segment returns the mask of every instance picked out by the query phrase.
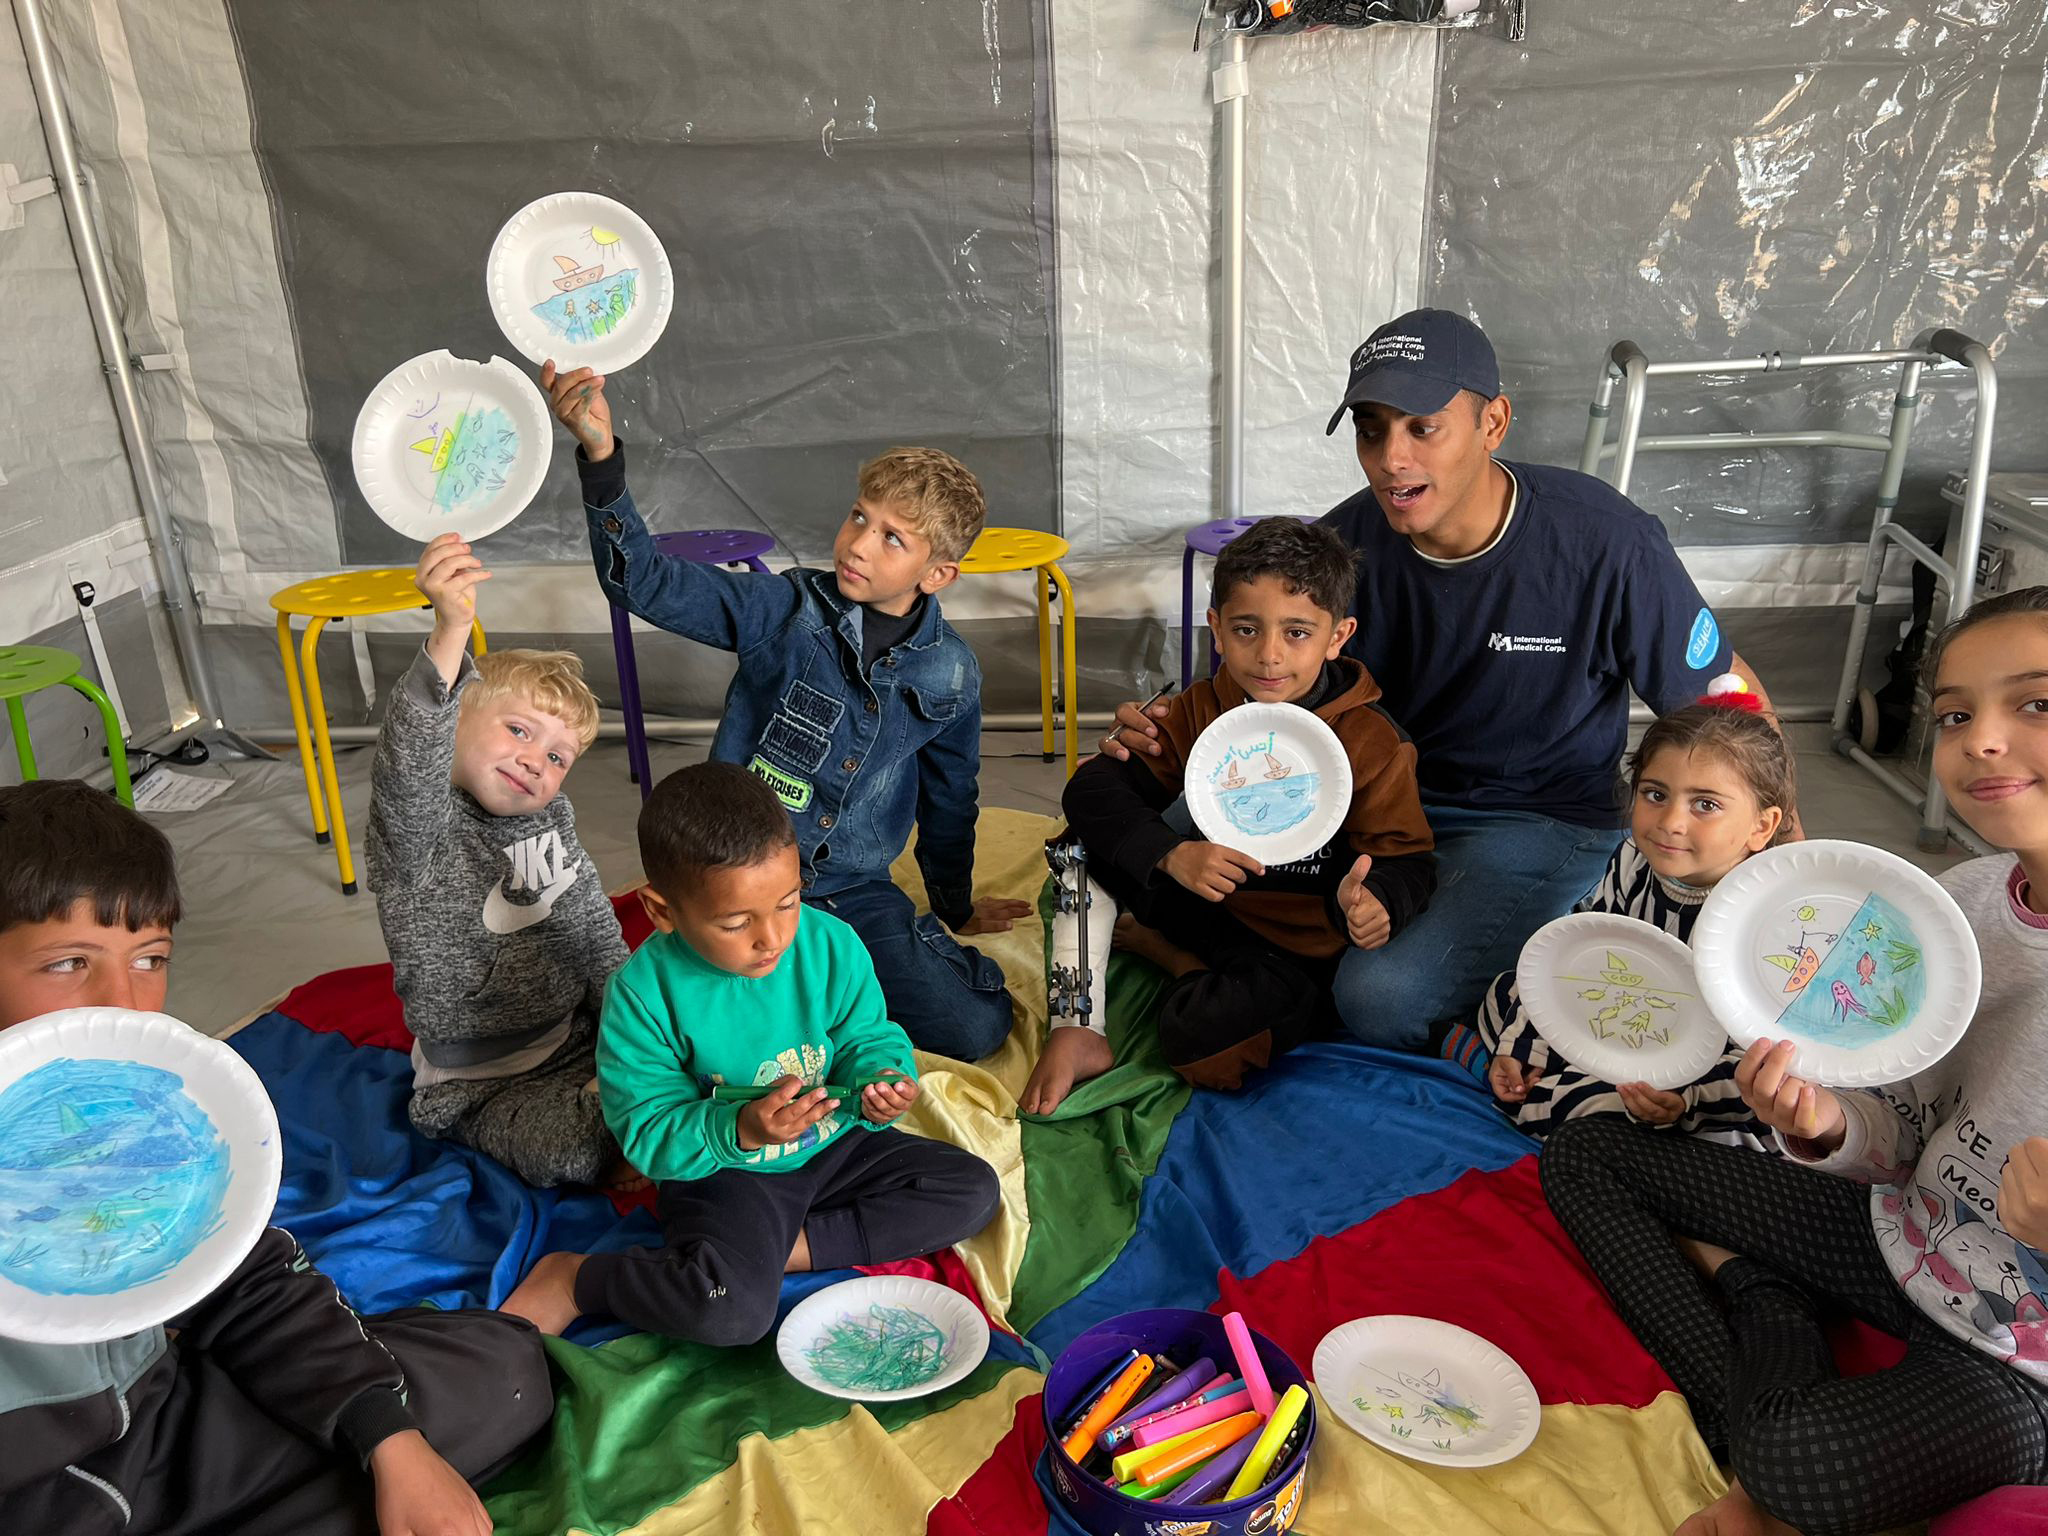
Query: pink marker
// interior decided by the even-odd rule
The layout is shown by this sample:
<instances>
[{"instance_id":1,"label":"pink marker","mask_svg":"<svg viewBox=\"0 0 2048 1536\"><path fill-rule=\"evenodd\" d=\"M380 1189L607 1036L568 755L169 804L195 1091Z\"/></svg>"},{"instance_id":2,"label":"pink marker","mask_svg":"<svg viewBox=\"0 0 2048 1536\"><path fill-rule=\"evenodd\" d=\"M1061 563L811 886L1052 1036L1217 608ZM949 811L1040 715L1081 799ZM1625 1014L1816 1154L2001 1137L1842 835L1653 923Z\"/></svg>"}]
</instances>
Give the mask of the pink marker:
<instances>
[{"instance_id":1,"label":"pink marker","mask_svg":"<svg viewBox=\"0 0 2048 1536\"><path fill-rule=\"evenodd\" d=\"M1127 1414L1099 1437L1098 1444L1103 1451L1114 1453L1126 1448L1135 1429L1142 1425L1224 1395L1230 1391L1243 1392L1242 1384L1233 1376L1227 1374L1191 1388L1172 1400L1145 1406L1144 1411Z\"/></svg>"},{"instance_id":2,"label":"pink marker","mask_svg":"<svg viewBox=\"0 0 2048 1536\"><path fill-rule=\"evenodd\" d=\"M1232 1312L1223 1318L1223 1325L1242 1379L1250 1394L1252 1407L1263 1416L1270 1417L1274 1407L1275 1399L1249 1331L1240 1313Z\"/></svg>"},{"instance_id":3,"label":"pink marker","mask_svg":"<svg viewBox=\"0 0 2048 1536\"><path fill-rule=\"evenodd\" d=\"M1239 1382L1221 1396L1175 1412L1135 1429L1132 1435L1132 1446L1137 1449L1145 1449L1185 1432L1205 1427L1249 1410L1251 1405L1243 1383Z\"/></svg>"}]
</instances>

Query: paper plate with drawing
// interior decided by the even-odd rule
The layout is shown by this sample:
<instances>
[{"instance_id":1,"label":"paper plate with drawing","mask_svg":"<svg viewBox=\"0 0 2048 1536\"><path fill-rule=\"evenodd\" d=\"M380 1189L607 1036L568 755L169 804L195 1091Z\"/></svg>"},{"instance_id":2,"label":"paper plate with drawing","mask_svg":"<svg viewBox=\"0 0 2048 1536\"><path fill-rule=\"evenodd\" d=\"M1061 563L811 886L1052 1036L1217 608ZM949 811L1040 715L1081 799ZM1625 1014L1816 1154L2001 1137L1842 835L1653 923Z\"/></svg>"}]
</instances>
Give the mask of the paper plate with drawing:
<instances>
[{"instance_id":1,"label":"paper plate with drawing","mask_svg":"<svg viewBox=\"0 0 2048 1536\"><path fill-rule=\"evenodd\" d=\"M1315 714L1292 704L1247 703L1227 711L1202 732L1191 752L1185 775L1185 798L1198 829L1211 841L1256 857L1270 868L1316 853L1337 834L1348 814L1352 790L1350 764L1334 731Z\"/></svg>"},{"instance_id":2,"label":"paper plate with drawing","mask_svg":"<svg viewBox=\"0 0 2048 1536\"><path fill-rule=\"evenodd\" d=\"M1314 1353L1312 1376L1325 1402L1345 1424L1376 1445L1422 1462L1464 1468L1492 1466L1518 1456L1534 1439L1540 1423L1540 1403L1529 1377L1511 1357L1481 1336L1446 1322L1417 1316L1385 1315L1357 1318L1326 1333Z\"/></svg>"},{"instance_id":3,"label":"paper plate with drawing","mask_svg":"<svg viewBox=\"0 0 2048 1536\"><path fill-rule=\"evenodd\" d=\"M1573 913L1545 925L1525 944L1514 973L1522 1002L1543 1038L1578 1069L1611 1082L1641 1081L1660 1089L1678 1089L1696 1081L1727 1048L1727 1035L1700 995L1691 952L1682 940L1646 922L1613 913Z\"/></svg>"},{"instance_id":4,"label":"paper plate with drawing","mask_svg":"<svg viewBox=\"0 0 2048 1536\"><path fill-rule=\"evenodd\" d=\"M357 417L352 442L352 462L358 485L373 511L392 528L423 543L448 530L474 540L497 530L517 517L540 490L554 446L547 400L517 366L494 356L487 364L455 357L445 349L415 357L387 375L366 400Z\"/></svg>"},{"instance_id":5,"label":"paper plate with drawing","mask_svg":"<svg viewBox=\"0 0 2048 1536\"><path fill-rule=\"evenodd\" d=\"M158 1324L204 1298L243 1260L270 1218L281 1174L281 1144L275 1112L256 1074L232 1049L164 1015L85 1007L53 1013L0 1032L0 1209L12 1214L0 1229L0 1335L40 1343L84 1343L111 1339Z\"/></svg>"},{"instance_id":6,"label":"paper plate with drawing","mask_svg":"<svg viewBox=\"0 0 2048 1536\"><path fill-rule=\"evenodd\" d=\"M815 1292L790 1311L777 1333L776 1348L783 1366L795 1379L829 1396L862 1401L892 1401L926 1396L962 1380L987 1355L990 1339L987 1321L970 1298L928 1279L876 1274L842 1282Z\"/></svg>"},{"instance_id":7,"label":"paper plate with drawing","mask_svg":"<svg viewBox=\"0 0 2048 1536\"><path fill-rule=\"evenodd\" d=\"M1961 1037L1975 1011L1981 983L1981 963L1975 940L1959 907L1932 877L1895 855L1853 842L1817 840L1772 847L1746 861L1716 886L1704 905L1691 939L1705 999L1734 1041L1747 1045L1762 1037L1796 1042L1795 1072L1832 1086L1864 1087L1899 1081L1939 1060Z\"/></svg>"},{"instance_id":8,"label":"paper plate with drawing","mask_svg":"<svg viewBox=\"0 0 2048 1536\"><path fill-rule=\"evenodd\" d=\"M648 224L627 205L591 192L564 192L541 197L515 213L496 235L488 258L486 280L491 307L501 328L516 349L536 365L552 358L563 371L588 366L604 374L629 366L650 351L667 325L674 303L674 281L664 248Z\"/></svg>"}]
</instances>

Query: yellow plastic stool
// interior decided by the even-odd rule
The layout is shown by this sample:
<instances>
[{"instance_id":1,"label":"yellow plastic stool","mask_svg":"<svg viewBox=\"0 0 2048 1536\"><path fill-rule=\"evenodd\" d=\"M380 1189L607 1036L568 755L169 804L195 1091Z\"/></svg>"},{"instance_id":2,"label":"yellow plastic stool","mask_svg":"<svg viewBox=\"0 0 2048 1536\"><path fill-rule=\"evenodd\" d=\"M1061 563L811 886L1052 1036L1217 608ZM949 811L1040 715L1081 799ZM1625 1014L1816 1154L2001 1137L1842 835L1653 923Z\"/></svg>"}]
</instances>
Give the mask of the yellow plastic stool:
<instances>
[{"instance_id":1,"label":"yellow plastic stool","mask_svg":"<svg viewBox=\"0 0 2048 1536\"><path fill-rule=\"evenodd\" d=\"M1057 592L1064 613L1061 623L1066 767L1071 777L1078 758L1076 656L1076 616L1071 586L1058 561L1069 553L1069 541L1047 532L990 526L979 535L959 566L962 575L991 575L1027 571L1042 572L1036 583L1044 761L1054 760L1054 727L1050 599L1047 577Z\"/></svg>"},{"instance_id":2,"label":"yellow plastic stool","mask_svg":"<svg viewBox=\"0 0 2048 1536\"><path fill-rule=\"evenodd\" d=\"M328 842L330 821L343 894L356 894L357 886L316 661L317 640L328 621L356 619L430 607L414 582L413 570L392 568L346 572L302 582L275 593L269 601L278 614L277 631L316 841ZM300 640L304 666L295 658L291 622L294 616L310 620ZM478 657L486 653L485 633L480 623L473 622L474 651Z\"/></svg>"}]
</instances>

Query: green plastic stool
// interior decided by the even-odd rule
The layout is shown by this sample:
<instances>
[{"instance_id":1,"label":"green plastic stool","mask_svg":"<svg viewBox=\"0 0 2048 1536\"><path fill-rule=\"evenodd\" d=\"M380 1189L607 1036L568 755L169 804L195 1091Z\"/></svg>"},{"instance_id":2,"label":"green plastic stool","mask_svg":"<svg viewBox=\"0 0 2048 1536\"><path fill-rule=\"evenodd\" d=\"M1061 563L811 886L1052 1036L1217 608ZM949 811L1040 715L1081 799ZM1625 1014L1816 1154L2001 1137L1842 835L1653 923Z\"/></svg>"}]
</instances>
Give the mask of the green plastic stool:
<instances>
[{"instance_id":1,"label":"green plastic stool","mask_svg":"<svg viewBox=\"0 0 2048 1536\"><path fill-rule=\"evenodd\" d=\"M102 688L81 673L80 658L59 648L21 645L0 645L0 700L4 700L24 781L36 780L38 773L22 699L52 686L70 686L93 702L101 715L118 799L132 808L133 798L125 748L116 714Z\"/></svg>"}]
</instances>

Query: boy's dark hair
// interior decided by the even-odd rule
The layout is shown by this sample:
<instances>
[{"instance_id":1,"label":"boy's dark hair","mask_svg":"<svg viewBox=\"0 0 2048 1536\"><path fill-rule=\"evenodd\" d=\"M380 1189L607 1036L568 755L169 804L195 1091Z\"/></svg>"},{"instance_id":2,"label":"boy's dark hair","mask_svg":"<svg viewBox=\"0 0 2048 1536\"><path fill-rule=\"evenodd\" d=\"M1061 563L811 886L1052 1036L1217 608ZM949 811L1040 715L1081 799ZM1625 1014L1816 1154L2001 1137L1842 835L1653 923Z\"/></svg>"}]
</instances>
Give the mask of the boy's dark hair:
<instances>
[{"instance_id":1,"label":"boy's dark hair","mask_svg":"<svg viewBox=\"0 0 2048 1536\"><path fill-rule=\"evenodd\" d=\"M171 844L157 827L110 795L79 780L39 780L0 789L0 930L64 917L80 899L91 902L95 919L101 926L125 925L130 931L175 925L182 912Z\"/></svg>"},{"instance_id":2,"label":"boy's dark hair","mask_svg":"<svg viewBox=\"0 0 2048 1536\"><path fill-rule=\"evenodd\" d=\"M767 784L747 770L731 763L708 761L680 769L658 782L642 809L637 826L643 869L650 884L665 898L673 899L691 879L706 869L749 866L797 840L787 811Z\"/></svg>"},{"instance_id":3,"label":"boy's dark hair","mask_svg":"<svg viewBox=\"0 0 2048 1536\"><path fill-rule=\"evenodd\" d=\"M1351 615L1356 589L1356 554L1332 528L1320 523L1303 523L1289 516L1266 517L1222 549L1213 573L1210 606L1219 612L1236 587L1268 575L1278 575L1291 588L1340 621Z\"/></svg>"},{"instance_id":4,"label":"boy's dark hair","mask_svg":"<svg viewBox=\"0 0 2048 1536\"><path fill-rule=\"evenodd\" d=\"M1632 801L1651 758L1668 747L1686 753L1703 752L1718 757L1734 768L1762 808L1778 806L1784 813L1772 843L1782 842L1791 830L1795 808L1795 771L1791 749L1777 728L1759 712L1719 705L1699 703L1678 709L1654 721L1627 762L1627 790Z\"/></svg>"},{"instance_id":5,"label":"boy's dark hair","mask_svg":"<svg viewBox=\"0 0 2048 1536\"><path fill-rule=\"evenodd\" d=\"M1926 684L1930 689L1935 686L1940 664L1948 647L1958 636L1983 623L2000 618L2018 615L2048 616L2048 586L2032 586L1980 600L1963 615L1943 628L1928 649L1924 673Z\"/></svg>"}]
</instances>

